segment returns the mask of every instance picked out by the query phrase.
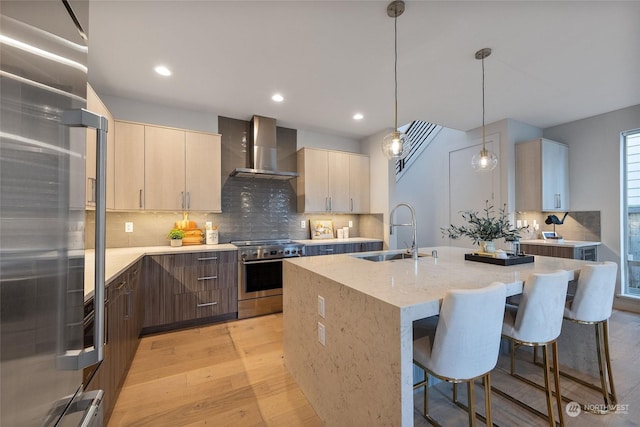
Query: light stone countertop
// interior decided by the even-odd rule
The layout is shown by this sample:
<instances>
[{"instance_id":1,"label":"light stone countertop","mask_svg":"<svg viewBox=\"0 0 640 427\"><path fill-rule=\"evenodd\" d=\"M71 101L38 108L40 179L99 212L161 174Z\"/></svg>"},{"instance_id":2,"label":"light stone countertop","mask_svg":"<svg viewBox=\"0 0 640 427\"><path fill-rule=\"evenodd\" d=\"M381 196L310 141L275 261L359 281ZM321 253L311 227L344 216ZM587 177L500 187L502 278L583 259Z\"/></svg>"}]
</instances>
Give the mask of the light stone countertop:
<instances>
[{"instance_id":1,"label":"light stone countertop","mask_svg":"<svg viewBox=\"0 0 640 427\"><path fill-rule=\"evenodd\" d=\"M308 246L316 245L337 244L363 243L374 242L381 242L384 240L380 239L369 238L353 237L355 238L341 239L334 238L332 239L317 239L293 240L298 243L302 243Z\"/></svg>"},{"instance_id":2,"label":"light stone countertop","mask_svg":"<svg viewBox=\"0 0 640 427\"><path fill-rule=\"evenodd\" d=\"M546 273L562 269L570 272L570 279L575 279L581 267L592 262L539 256L531 263L509 266L502 266L464 260L464 254L473 250L457 247L420 248L420 253L430 254L437 249L438 257L425 256L415 261L410 258L392 261L372 262L346 254L287 259L284 263L283 310L283 353L287 368L323 422L327 426L354 426L377 425L412 426L414 422L413 391L413 321L439 314L440 302L448 289L479 288L496 281L505 282L508 296L521 293L523 284L533 272ZM324 345L318 342L318 329L321 322L323 329ZM324 315L318 313L318 298L323 297Z\"/></svg>"},{"instance_id":3,"label":"light stone countertop","mask_svg":"<svg viewBox=\"0 0 640 427\"><path fill-rule=\"evenodd\" d=\"M217 245L190 245L178 247L164 246L139 247L123 248L110 248L106 249L105 262L105 285L108 284L132 265L146 255L160 255L165 254L188 253L237 250L236 246L229 244L219 244ZM94 287L94 270L95 250L85 250L85 257L84 286L85 301L93 295Z\"/></svg>"},{"instance_id":4,"label":"light stone countertop","mask_svg":"<svg viewBox=\"0 0 640 427\"><path fill-rule=\"evenodd\" d=\"M522 282L531 274L537 272L547 272L563 269L577 272L585 262L568 259L536 256L535 262L510 266L502 266L464 260L464 254L474 250L455 247L420 248L419 253L428 255L414 263L411 259L377 262L356 258L368 253L330 255L321 257L311 257L291 258L286 260L343 285L400 308L416 311L414 320L438 314L440 301L447 289L458 288L474 288L486 286L495 281L506 283L508 295L521 294ZM431 257L432 250L438 250L438 259Z\"/></svg>"},{"instance_id":5,"label":"light stone countertop","mask_svg":"<svg viewBox=\"0 0 640 427\"><path fill-rule=\"evenodd\" d=\"M552 240L536 239L531 240L521 240L520 243L524 244L546 246L567 247L576 248L591 246L596 246L601 245L601 242L588 241L584 241L564 240L560 242Z\"/></svg>"}]
</instances>

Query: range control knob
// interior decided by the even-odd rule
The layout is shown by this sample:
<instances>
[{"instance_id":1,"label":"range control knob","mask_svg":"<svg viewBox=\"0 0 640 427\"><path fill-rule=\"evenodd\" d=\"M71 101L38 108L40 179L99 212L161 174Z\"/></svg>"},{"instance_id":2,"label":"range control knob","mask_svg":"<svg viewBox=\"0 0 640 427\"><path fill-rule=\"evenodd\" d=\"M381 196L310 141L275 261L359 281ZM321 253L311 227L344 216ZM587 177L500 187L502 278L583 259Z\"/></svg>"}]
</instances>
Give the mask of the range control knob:
<instances>
[{"instance_id":1,"label":"range control knob","mask_svg":"<svg viewBox=\"0 0 640 427\"><path fill-rule=\"evenodd\" d=\"M250 255L252 255L253 258L254 256L254 258L258 256L258 252L254 252Z\"/></svg>"},{"instance_id":2,"label":"range control knob","mask_svg":"<svg viewBox=\"0 0 640 427\"><path fill-rule=\"evenodd\" d=\"M292 252L291 251L287 249L284 253L286 254L284 255L288 255Z\"/></svg>"}]
</instances>

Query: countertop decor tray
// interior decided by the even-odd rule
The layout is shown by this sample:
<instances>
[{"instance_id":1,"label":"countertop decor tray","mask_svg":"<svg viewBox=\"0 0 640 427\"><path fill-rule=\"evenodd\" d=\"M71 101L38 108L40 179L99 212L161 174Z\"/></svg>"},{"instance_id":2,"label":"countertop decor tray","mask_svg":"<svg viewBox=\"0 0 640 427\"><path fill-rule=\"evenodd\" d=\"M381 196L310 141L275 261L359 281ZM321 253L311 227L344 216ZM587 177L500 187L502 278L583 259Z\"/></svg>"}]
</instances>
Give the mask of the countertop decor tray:
<instances>
[{"instance_id":1,"label":"countertop decor tray","mask_svg":"<svg viewBox=\"0 0 640 427\"><path fill-rule=\"evenodd\" d=\"M473 254L465 254L465 260L468 260L486 263L504 266L516 265L521 264L530 263L534 262L534 255L520 255L516 256L510 255L508 258L504 259Z\"/></svg>"}]
</instances>

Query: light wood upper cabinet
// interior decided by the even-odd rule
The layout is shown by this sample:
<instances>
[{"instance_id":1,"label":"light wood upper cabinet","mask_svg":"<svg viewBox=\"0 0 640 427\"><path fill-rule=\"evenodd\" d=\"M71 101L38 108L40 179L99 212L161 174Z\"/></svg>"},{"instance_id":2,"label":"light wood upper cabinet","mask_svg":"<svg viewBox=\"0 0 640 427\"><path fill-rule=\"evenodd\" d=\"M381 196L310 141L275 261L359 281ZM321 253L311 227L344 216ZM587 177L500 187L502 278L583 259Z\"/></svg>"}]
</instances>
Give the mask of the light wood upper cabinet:
<instances>
[{"instance_id":1,"label":"light wood upper cabinet","mask_svg":"<svg viewBox=\"0 0 640 427\"><path fill-rule=\"evenodd\" d=\"M141 124L127 122L115 121L115 202L115 209L120 210L140 210L144 209L145 178L145 126Z\"/></svg>"},{"instance_id":2,"label":"light wood upper cabinet","mask_svg":"<svg viewBox=\"0 0 640 427\"><path fill-rule=\"evenodd\" d=\"M221 212L221 135L144 124L116 121L116 209L125 210L158 210L181 211L192 210L212 212Z\"/></svg>"},{"instance_id":3,"label":"light wood upper cabinet","mask_svg":"<svg viewBox=\"0 0 640 427\"><path fill-rule=\"evenodd\" d=\"M366 213L370 212L370 166L369 157L364 155L349 155L349 182L350 212L359 213Z\"/></svg>"},{"instance_id":4,"label":"light wood upper cabinet","mask_svg":"<svg viewBox=\"0 0 640 427\"><path fill-rule=\"evenodd\" d=\"M328 165L328 154L327 150L303 149L297 152L298 162L297 168L299 175L297 182L298 212L325 212L329 210L328 205L329 172Z\"/></svg>"},{"instance_id":5,"label":"light wood upper cabinet","mask_svg":"<svg viewBox=\"0 0 640 427\"><path fill-rule=\"evenodd\" d=\"M329 205L329 211L334 212L350 212L349 183L349 176L350 178L349 167L350 163L349 159L350 155L344 152L328 151L328 169L329 185L328 189Z\"/></svg>"},{"instance_id":6,"label":"light wood upper cabinet","mask_svg":"<svg viewBox=\"0 0 640 427\"><path fill-rule=\"evenodd\" d=\"M212 134L187 131L185 135L185 147L186 165L185 188L187 196L187 209L199 211L221 212L221 136Z\"/></svg>"},{"instance_id":7,"label":"light wood upper cabinet","mask_svg":"<svg viewBox=\"0 0 640 427\"><path fill-rule=\"evenodd\" d=\"M182 130L145 125L145 154L144 163L145 185L145 210L186 210L185 175L185 132Z\"/></svg>"},{"instance_id":8,"label":"light wood upper cabinet","mask_svg":"<svg viewBox=\"0 0 640 427\"><path fill-rule=\"evenodd\" d=\"M114 167L115 159L115 151L114 120L111 114L90 85L87 84L87 109L92 112L98 114L107 118L107 142L106 203L106 209L114 209L115 205L115 171ZM85 173L86 177L85 184L86 192L85 203L87 208L94 209L96 204L96 193L97 189L96 174L96 129L86 129L86 150Z\"/></svg>"},{"instance_id":9,"label":"light wood upper cabinet","mask_svg":"<svg viewBox=\"0 0 640 427\"><path fill-rule=\"evenodd\" d=\"M568 147L564 144L541 138L535 140L516 144L516 210L521 211L569 211L569 184L568 161Z\"/></svg>"},{"instance_id":10,"label":"light wood upper cabinet","mask_svg":"<svg viewBox=\"0 0 640 427\"><path fill-rule=\"evenodd\" d=\"M304 148L298 151L298 171L300 175L297 182L298 196L298 212L369 213L369 157L357 154L310 148Z\"/></svg>"}]
</instances>

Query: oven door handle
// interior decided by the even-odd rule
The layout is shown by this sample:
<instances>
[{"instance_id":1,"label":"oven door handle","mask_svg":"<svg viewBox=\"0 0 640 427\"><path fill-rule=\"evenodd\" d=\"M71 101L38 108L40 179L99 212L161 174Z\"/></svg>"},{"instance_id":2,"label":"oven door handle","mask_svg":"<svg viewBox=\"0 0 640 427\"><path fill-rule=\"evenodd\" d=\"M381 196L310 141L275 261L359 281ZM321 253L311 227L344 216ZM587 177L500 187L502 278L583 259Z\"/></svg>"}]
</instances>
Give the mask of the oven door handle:
<instances>
[{"instance_id":1,"label":"oven door handle","mask_svg":"<svg viewBox=\"0 0 640 427\"><path fill-rule=\"evenodd\" d=\"M242 265L260 264L269 263L282 262L283 258L279 258L275 259L264 260L248 261L242 260L240 261Z\"/></svg>"}]
</instances>

